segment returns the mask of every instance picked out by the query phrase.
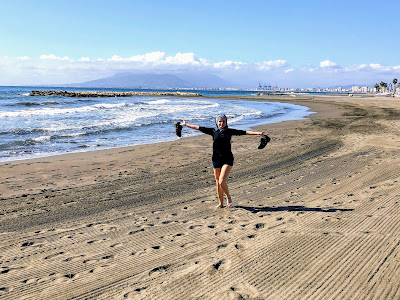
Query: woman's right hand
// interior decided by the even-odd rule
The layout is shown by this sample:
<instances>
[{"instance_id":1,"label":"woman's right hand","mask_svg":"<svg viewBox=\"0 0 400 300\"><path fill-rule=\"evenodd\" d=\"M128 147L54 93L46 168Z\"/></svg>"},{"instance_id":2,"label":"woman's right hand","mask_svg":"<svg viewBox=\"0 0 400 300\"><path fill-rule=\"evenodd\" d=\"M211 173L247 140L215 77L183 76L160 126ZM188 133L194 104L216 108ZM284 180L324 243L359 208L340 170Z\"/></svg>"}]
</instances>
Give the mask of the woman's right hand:
<instances>
[{"instance_id":1,"label":"woman's right hand","mask_svg":"<svg viewBox=\"0 0 400 300\"><path fill-rule=\"evenodd\" d=\"M179 123L183 126L186 126L186 122L184 120Z\"/></svg>"}]
</instances>

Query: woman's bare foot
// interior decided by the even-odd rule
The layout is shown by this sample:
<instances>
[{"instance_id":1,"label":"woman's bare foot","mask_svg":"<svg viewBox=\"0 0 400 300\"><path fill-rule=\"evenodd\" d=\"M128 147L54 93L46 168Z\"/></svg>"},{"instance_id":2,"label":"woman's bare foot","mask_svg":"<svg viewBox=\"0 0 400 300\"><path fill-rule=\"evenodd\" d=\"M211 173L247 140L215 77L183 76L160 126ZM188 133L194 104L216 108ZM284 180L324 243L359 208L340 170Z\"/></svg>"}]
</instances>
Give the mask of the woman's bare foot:
<instances>
[{"instance_id":1,"label":"woman's bare foot","mask_svg":"<svg viewBox=\"0 0 400 300\"><path fill-rule=\"evenodd\" d=\"M231 199L228 199L227 202L227 208L231 208L232 207L232 203L233 204Z\"/></svg>"},{"instance_id":2,"label":"woman's bare foot","mask_svg":"<svg viewBox=\"0 0 400 300\"><path fill-rule=\"evenodd\" d=\"M220 204L215 207L217 208L222 208L223 206L224 205Z\"/></svg>"}]
</instances>

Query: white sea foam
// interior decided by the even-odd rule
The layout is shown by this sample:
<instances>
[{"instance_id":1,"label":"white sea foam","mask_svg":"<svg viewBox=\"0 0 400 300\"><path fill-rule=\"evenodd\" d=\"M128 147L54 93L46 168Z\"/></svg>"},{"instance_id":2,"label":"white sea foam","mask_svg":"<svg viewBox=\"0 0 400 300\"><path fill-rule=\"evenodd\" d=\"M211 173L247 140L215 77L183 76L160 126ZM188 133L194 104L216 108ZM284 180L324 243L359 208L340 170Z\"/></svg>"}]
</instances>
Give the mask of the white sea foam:
<instances>
[{"instance_id":1,"label":"white sea foam","mask_svg":"<svg viewBox=\"0 0 400 300\"><path fill-rule=\"evenodd\" d=\"M42 142L40 143L50 141L51 137L52 136L41 136L31 139L37 142Z\"/></svg>"},{"instance_id":2,"label":"white sea foam","mask_svg":"<svg viewBox=\"0 0 400 300\"><path fill-rule=\"evenodd\" d=\"M48 108L32 109L12 111L0 111L0 118L12 118L23 117L44 116L51 116L60 115L75 114L87 112L96 111L107 109L119 108L127 106L127 103L108 104L104 103L105 104L97 104L89 106L78 107L72 108Z\"/></svg>"},{"instance_id":3,"label":"white sea foam","mask_svg":"<svg viewBox=\"0 0 400 300\"><path fill-rule=\"evenodd\" d=\"M165 99L159 99L161 100L150 101L146 102L148 104L153 105L157 105L169 103L172 101Z\"/></svg>"}]
</instances>

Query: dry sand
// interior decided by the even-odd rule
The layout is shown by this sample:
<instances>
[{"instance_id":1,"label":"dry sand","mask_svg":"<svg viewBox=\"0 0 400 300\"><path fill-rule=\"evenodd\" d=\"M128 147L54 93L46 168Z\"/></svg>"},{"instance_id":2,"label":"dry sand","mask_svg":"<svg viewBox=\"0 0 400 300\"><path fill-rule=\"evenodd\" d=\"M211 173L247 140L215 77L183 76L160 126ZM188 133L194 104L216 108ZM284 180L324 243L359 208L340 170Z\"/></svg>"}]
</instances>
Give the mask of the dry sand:
<instances>
[{"instance_id":1,"label":"dry sand","mask_svg":"<svg viewBox=\"0 0 400 300\"><path fill-rule=\"evenodd\" d=\"M264 150L257 150L259 138L248 136L234 138L235 165L228 182L234 203L233 209L216 209L217 199L210 159L211 141L209 136L181 139L171 142L5 163L0 163L0 299L320 299L400 299L400 293L400 100L393 98L322 97L318 98L288 98L284 101L305 105L317 112L307 120L261 126L273 140Z\"/></svg>"}]
</instances>

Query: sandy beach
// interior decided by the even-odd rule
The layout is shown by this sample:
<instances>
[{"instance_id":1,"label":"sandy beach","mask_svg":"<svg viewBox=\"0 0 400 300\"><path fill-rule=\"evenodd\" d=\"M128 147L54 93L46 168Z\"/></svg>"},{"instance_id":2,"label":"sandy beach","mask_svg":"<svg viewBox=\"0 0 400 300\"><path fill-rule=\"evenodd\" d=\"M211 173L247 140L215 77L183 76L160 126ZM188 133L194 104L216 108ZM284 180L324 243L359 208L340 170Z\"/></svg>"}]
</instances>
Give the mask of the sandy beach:
<instances>
[{"instance_id":1,"label":"sandy beach","mask_svg":"<svg viewBox=\"0 0 400 300\"><path fill-rule=\"evenodd\" d=\"M235 137L232 145L235 163L228 183L234 204L232 209L216 209L217 199L211 161L211 138L204 135L162 143L0 163L0 299L400 299L400 102L398 98L356 97L305 97L256 97L261 101L282 101L308 106L314 113L307 120L284 122L256 127L267 132L272 142L263 150L258 150L259 138L251 136Z\"/></svg>"}]
</instances>

